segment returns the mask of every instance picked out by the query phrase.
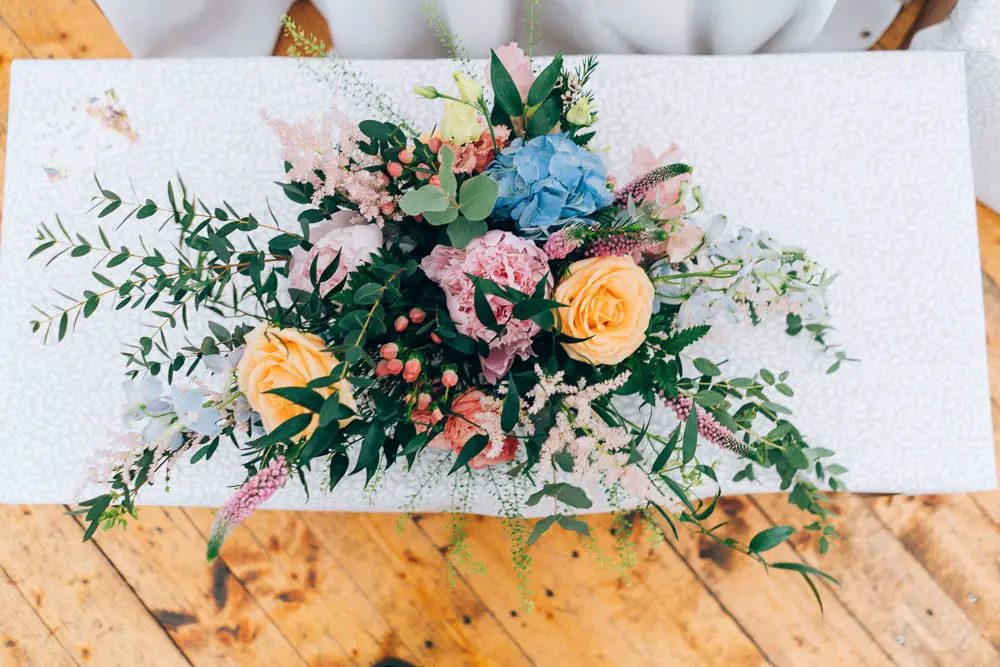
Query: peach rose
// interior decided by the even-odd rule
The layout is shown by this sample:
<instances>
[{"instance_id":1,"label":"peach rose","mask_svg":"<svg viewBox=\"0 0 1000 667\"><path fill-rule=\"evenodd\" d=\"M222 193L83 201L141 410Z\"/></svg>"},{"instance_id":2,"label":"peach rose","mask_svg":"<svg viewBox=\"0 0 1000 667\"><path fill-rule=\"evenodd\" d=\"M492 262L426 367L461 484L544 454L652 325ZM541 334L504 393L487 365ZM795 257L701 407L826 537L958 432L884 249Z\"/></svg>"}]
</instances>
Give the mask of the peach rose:
<instances>
[{"instance_id":1,"label":"peach rose","mask_svg":"<svg viewBox=\"0 0 1000 667\"><path fill-rule=\"evenodd\" d=\"M588 338L584 342L562 344L568 355L574 359L596 365L614 365L629 357L643 343L652 312L654 286L643 269L627 256L608 256L591 258L575 262L569 268L569 275L556 286L553 299L568 306L558 310L563 333L578 338Z\"/></svg>"},{"instance_id":2,"label":"peach rose","mask_svg":"<svg viewBox=\"0 0 1000 667\"><path fill-rule=\"evenodd\" d=\"M339 362L326 348L326 344L319 336L292 329L277 329L266 323L247 334L245 350L237 366L237 376L239 388L253 409L260 414L265 431L270 432L283 422L307 412L305 408L273 394L265 393L276 388L303 387L312 380L329 375ZM343 404L356 411L357 406L350 384L345 380L335 385L317 390L325 398L337 390ZM301 438L309 435L318 427L318 417L301 433ZM342 425L349 420L341 420Z\"/></svg>"}]
</instances>

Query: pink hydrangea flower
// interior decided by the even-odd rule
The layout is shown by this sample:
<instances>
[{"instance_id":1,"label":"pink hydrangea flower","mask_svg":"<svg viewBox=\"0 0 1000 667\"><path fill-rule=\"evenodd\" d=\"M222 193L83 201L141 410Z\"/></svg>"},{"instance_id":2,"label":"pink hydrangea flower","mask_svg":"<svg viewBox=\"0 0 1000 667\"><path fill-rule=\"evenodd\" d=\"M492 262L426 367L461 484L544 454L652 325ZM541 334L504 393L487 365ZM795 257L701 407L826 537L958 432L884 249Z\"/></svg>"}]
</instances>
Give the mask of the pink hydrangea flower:
<instances>
[{"instance_id":1,"label":"pink hydrangea flower","mask_svg":"<svg viewBox=\"0 0 1000 667\"><path fill-rule=\"evenodd\" d=\"M298 247L293 249L288 268L288 284L290 288L312 292L310 273L313 261L317 261L317 276L321 275L339 253L340 261L337 269L332 276L320 285L321 295L325 295L346 277L349 272L361 264L370 262L371 254L377 252L383 245L382 229L376 224L365 224L362 217L352 211L341 211L333 214L328 222L313 225L310 229L309 240L314 246L308 251Z\"/></svg>"},{"instance_id":2,"label":"pink hydrangea flower","mask_svg":"<svg viewBox=\"0 0 1000 667\"><path fill-rule=\"evenodd\" d=\"M541 331L540 327L531 320L511 319L502 336L496 337L480 321L475 313L474 301L475 287L467 274L489 279L504 287L511 287L527 294L532 294L536 286L549 273L548 256L533 242L505 231L492 230L470 242L464 250L438 245L422 261L422 268L429 278L440 285L445 294L449 312L459 332L472 337L490 340L490 356L481 359L483 371L488 382L495 384L509 369L516 357L525 359L531 356L531 339ZM496 295L486 295L498 323L508 321L512 312L512 303Z\"/></svg>"},{"instance_id":3,"label":"pink hydrangea flower","mask_svg":"<svg viewBox=\"0 0 1000 667\"><path fill-rule=\"evenodd\" d=\"M662 219L670 219L678 217L687 211L680 197L681 183L690 180L691 174L682 174L669 179L648 190L642 198L642 203L654 203L657 216ZM632 177L637 178L642 176L661 166L682 162L683 154L677 144L671 144L667 150L656 156L648 146L640 145L633 150L632 158L629 170Z\"/></svg>"},{"instance_id":4,"label":"pink hydrangea flower","mask_svg":"<svg viewBox=\"0 0 1000 667\"><path fill-rule=\"evenodd\" d=\"M484 394L478 390L470 389L452 402L451 410L454 414L445 421L444 431L429 442L429 446L439 449L450 449L458 453L472 436L479 434L488 434L480 425L489 419L495 421L498 416L485 409L482 402ZM470 467L477 469L513 460L518 442L515 437L504 437L502 447L497 455L490 457L491 447L487 447L469 462Z\"/></svg>"},{"instance_id":5,"label":"pink hydrangea flower","mask_svg":"<svg viewBox=\"0 0 1000 667\"><path fill-rule=\"evenodd\" d=\"M535 79L531 66L531 60L518 45L516 41L497 47L494 50L501 63L506 68L521 96L522 101L526 100L531 86ZM486 64L486 79L492 86L490 68L490 63Z\"/></svg>"}]
</instances>

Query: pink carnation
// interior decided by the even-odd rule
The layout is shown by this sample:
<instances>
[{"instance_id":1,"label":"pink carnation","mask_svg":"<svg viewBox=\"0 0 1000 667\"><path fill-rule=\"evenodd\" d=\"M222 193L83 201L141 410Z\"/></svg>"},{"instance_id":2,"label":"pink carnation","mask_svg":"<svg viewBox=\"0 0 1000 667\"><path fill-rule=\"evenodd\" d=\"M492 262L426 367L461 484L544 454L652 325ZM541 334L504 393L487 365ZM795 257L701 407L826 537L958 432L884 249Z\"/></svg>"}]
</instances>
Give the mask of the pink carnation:
<instances>
[{"instance_id":1,"label":"pink carnation","mask_svg":"<svg viewBox=\"0 0 1000 667\"><path fill-rule=\"evenodd\" d=\"M495 158L495 153L492 135L487 131L483 132L479 138L474 141L457 146L449 143L455 154L455 159L453 170L456 173L477 174L483 172L486 168ZM505 147L510 135L510 129L503 125L497 125L494 130L497 145L501 150Z\"/></svg>"},{"instance_id":2,"label":"pink carnation","mask_svg":"<svg viewBox=\"0 0 1000 667\"><path fill-rule=\"evenodd\" d=\"M482 401L484 395L479 390L471 389L452 401L451 410L454 414L446 420L443 432L430 442L429 446L439 449L450 449L456 452L460 452L469 439L477 434L487 434L485 429L479 426L489 420L495 420L498 416L483 408ZM499 453L493 457L488 456L491 449L489 445L469 462L470 467L477 469L513 460L517 447L517 438L507 436L504 440Z\"/></svg>"},{"instance_id":3,"label":"pink carnation","mask_svg":"<svg viewBox=\"0 0 1000 667\"><path fill-rule=\"evenodd\" d=\"M642 198L642 203L656 203L656 214L661 219L670 219L678 217L686 211L683 203L680 199L681 183L690 180L691 174L681 174L660 183L648 190ZM633 151L632 159L629 170L632 178L638 178L650 172L659 167L680 162L684 156L677 144L671 144L664 152L656 156L649 147L642 145L637 146Z\"/></svg>"},{"instance_id":4,"label":"pink carnation","mask_svg":"<svg viewBox=\"0 0 1000 667\"><path fill-rule=\"evenodd\" d=\"M510 75L521 96L522 101L526 100L531 86L535 79L531 66L531 60L518 45L516 41L497 47L494 50L498 58ZM486 79L492 85L491 79L490 64L486 64Z\"/></svg>"},{"instance_id":5,"label":"pink carnation","mask_svg":"<svg viewBox=\"0 0 1000 667\"><path fill-rule=\"evenodd\" d=\"M531 340L542 329L532 320L511 319L502 336L497 337L481 323L475 313L474 301L475 287L467 274L489 279L501 286L513 288L527 294L533 293L536 285L549 274L548 257L535 243L506 231L492 230L470 242L464 250L442 245L436 246L422 262L422 268L428 277L439 284L445 293L449 312L459 333L490 341L491 355L481 359L483 370L488 382L495 383L507 372L516 357L525 359L532 355ZM504 298L494 295L486 295L497 322L505 322L511 317L512 304Z\"/></svg>"},{"instance_id":6,"label":"pink carnation","mask_svg":"<svg viewBox=\"0 0 1000 667\"><path fill-rule=\"evenodd\" d=\"M359 265L371 261L370 256L382 247L383 239L381 228L375 224L365 224L362 217L352 211L341 211L333 214L328 222L317 224L310 228L309 240L314 246L308 251L298 247L293 250L288 267L288 283L290 288L312 292L310 273L313 260L317 263L316 272L319 277L339 253L340 261L335 273L320 285L321 295L325 295L346 277L349 272Z\"/></svg>"}]
</instances>

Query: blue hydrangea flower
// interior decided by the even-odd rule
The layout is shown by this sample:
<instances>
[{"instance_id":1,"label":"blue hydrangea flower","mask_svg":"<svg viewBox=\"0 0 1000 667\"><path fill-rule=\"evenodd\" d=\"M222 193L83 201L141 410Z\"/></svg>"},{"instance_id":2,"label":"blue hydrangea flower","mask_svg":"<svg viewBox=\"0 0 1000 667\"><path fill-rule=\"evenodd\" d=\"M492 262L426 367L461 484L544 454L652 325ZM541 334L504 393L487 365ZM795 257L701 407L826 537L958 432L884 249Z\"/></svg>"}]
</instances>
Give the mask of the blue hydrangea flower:
<instances>
[{"instance_id":1,"label":"blue hydrangea flower","mask_svg":"<svg viewBox=\"0 0 1000 667\"><path fill-rule=\"evenodd\" d=\"M599 156L575 144L566 133L538 136L525 142L521 139L516 139L498 155L488 169L488 174L499 183L499 193L493 213L514 219L518 230L528 237L545 238L565 224L567 220L584 216L611 205L614 196L607 186L606 169Z\"/></svg>"}]
</instances>

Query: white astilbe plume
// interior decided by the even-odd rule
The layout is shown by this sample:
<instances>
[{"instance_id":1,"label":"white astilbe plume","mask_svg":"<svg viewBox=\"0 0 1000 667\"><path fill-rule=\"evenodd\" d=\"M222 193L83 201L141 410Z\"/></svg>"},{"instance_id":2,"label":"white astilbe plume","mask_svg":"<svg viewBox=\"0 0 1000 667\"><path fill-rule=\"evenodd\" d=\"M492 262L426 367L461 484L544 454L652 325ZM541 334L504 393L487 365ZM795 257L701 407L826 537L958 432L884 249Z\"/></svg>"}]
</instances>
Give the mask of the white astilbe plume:
<instances>
[{"instance_id":1,"label":"white astilbe plume","mask_svg":"<svg viewBox=\"0 0 1000 667\"><path fill-rule=\"evenodd\" d=\"M633 434L628 428L611 426L593 410L591 403L624 385L631 373L627 370L617 377L592 385L586 385L582 379L577 385L565 384L562 370L549 377L536 365L535 370L539 379L538 384L527 395L525 414L522 418L522 425L541 411L544 406L559 397L560 409L541 449L541 463L552 466L552 457L562 451L570 452L574 461L572 476L581 483L592 486L599 483L609 488L619 485L631 495L644 500L660 500L662 495L639 465L629 462Z\"/></svg>"}]
</instances>

